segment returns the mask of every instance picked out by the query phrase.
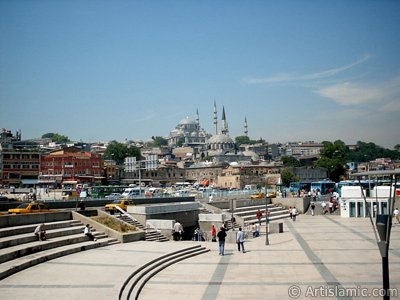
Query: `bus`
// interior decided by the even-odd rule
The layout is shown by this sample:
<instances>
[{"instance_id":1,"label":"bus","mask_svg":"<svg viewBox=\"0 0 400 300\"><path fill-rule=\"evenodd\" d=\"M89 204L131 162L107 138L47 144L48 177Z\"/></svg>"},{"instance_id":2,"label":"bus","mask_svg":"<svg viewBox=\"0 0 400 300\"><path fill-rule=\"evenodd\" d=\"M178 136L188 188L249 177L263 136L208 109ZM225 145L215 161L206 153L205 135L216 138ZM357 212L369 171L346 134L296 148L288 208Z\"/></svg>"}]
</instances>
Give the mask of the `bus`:
<instances>
[{"instance_id":1,"label":"bus","mask_svg":"<svg viewBox=\"0 0 400 300\"><path fill-rule=\"evenodd\" d=\"M289 191L293 193L297 193L303 190L307 192L310 191L311 183L301 182L290 182L289 189Z\"/></svg>"},{"instance_id":2,"label":"bus","mask_svg":"<svg viewBox=\"0 0 400 300\"><path fill-rule=\"evenodd\" d=\"M319 190L322 195L328 194L329 191L334 191L336 187L336 183L332 181L327 181L323 181L312 182L311 185L311 190L319 191L317 190Z\"/></svg>"},{"instance_id":3,"label":"bus","mask_svg":"<svg viewBox=\"0 0 400 300\"><path fill-rule=\"evenodd\" d=\"M128 186L95 186L92 188L92 192L91 194L93 198L103 198L109 195L114 194L121 194L125 191L124 190L128 188Z\"/></svg>"}]
</instances>

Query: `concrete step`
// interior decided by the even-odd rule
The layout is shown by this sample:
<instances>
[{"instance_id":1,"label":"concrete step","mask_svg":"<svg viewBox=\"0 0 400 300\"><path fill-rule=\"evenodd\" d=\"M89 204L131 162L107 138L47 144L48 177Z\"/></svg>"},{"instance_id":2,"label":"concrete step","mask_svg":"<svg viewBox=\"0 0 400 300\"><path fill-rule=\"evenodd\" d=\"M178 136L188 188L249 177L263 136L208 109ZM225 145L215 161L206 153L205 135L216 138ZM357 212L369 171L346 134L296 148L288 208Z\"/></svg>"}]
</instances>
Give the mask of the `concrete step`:
<instances>
[{"instance_id":1,"label":"concrete step","mask_svg":"<svg viewBox=\"0 0 400 300\"><path fill-rule=\"evenodd\" d=\"M0 249L14 246L28 243L37 241L37 238L32 231L29 233L20 234L12 236L8 236L0 240ZM57 237L83 233L84 228L83 224L79 223L73 223L73 226L63 228L59 228L51 230L46 230L46 239L52 239Z\"/></svg>"},{"instance_id":2,"label":"concrete step","mask_svg":"<svg viewBox=\"0 0 400 300\"><path fill-rule=\"evenodd\" d=\"M20 271L49 260L57 258L63 256L87 250L106 246L112 244L116 242L116 240L112 238L102 238L95 241L83 241L79 243L71 244L66 245L55 248L48 249L40 252L31 254L15 259L0 264L0 280L7 277Z\"/></svg>"},{"instance_id":3,"label":"concrete step","mask_svg":"<svg viewBox=\"0 0 400 300\"><path fill-rule=\"evenodd\" d=\"M0 249L0 263L13 260L24 256L59 247L62 247L67 245L81 243L89 240L89 237L83 234L83 230L82 233L64 236L61 236L45 240L47 241L35 241L33 242ZM103 233L93 232L94 236L99 239L107 236Z\"/></svg>"},{"instance_id":4,"label":"concrete step","mask_svg":"<svg viewBox=\"0 0 400 300\"><path fill-rule=\"evenodd\" d=\"M275 216L270 216L269 218L269 222L278 221L286 218L290 218L290 214L288 213L284 214L283 214ZM249 219L244 221L245 225L251 225L258 222L258 219L254 218L253 219ZM261 217L261 223L265 223L266 221L265 215L262 219Z\"/></svg>"},{"instance_id":5,"label":"concrete step","mask_svg":"<svg viewBox=\"0 0 400 300\"><path fill-rule=\"evenodd\" d=\"M0 228L0 238L17 235L20 234L29 233L33 233L35 229L39 224L30 224L28 225L16 226L10 227ZM80 221L76 220L64 220L66 221L61 221L45 223L44 222L46 231L54 229L61 228L76 226L81 223Z\"/></svg>"},{"instance_id":6,"label":"concrete step","mask_svg":"<svg viewBox=\"0 0 400 300\"><path fill-rule=\"evenodd\" d=\"M236 212L235 210L234 214L243 218L247 216L255 216L258 210L246 210L248 211L244 211ZM288 212L287 210L281 207L273 207L275 208L270 208L269 211L271 215L273 214L277 214L283 211ZM262 213L265 214L265 210L262 210Z\"/></svg>"},{"instance_id":7,"label":"concrete step","mask_svg":"<svg viewBox=\"0 0 400 300\"><path fill-rule=\"evenodd\" d=\"M257 211L259 208L261 211L265 210L265 203L264 205L260 205L248 206L238 207L235 209L235 213L244 211L253 210ZM269 204L267 205L268 209L272 209L276 207L274 204ZM226 210L229 211L229 210L230 209Z\"/></svg>"}]
</instances>

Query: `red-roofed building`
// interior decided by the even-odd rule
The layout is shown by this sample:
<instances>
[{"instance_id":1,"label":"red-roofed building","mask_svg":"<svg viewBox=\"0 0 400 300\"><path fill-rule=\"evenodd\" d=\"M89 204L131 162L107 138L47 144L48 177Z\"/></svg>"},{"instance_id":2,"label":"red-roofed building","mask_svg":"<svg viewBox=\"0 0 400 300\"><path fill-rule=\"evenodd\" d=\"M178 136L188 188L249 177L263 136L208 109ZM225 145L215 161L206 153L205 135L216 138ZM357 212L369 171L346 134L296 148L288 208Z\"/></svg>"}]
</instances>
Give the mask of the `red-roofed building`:
<instances>
[{"instance_id":1,"label":"red-roofed building","mask_svg":"<svg viewBox=\"0 0 400 300\"><path fill-rule=\"evenodd\" d=\"M53 151L47 155L41 157L41 176L44 177L51 178L59 184L65 181L77 181L77 183L89 183L100 182L104 177L104 163L100 154L90 152L86 152L74 147L71 147Z\"/></svg>"}]
</instances>

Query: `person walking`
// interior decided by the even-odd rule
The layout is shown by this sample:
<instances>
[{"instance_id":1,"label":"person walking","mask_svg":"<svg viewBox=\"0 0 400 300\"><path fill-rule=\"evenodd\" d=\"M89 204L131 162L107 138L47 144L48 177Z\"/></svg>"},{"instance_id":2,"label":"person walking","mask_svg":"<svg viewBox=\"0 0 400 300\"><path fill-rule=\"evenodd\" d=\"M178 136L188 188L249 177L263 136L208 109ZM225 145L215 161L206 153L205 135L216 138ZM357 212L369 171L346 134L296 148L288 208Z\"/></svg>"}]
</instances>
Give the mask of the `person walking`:
<instances>
[{"instance_id":1,"label":"person walking","mask_svg":"<svg viewBox=\"0 0 400 300\"><path fill-rule=\"evenodd\" d=\"M245 253L244 244L244 232L243 232L241 227L239 227L239 231L236 234L236 240L238 247L238 251L240 252L242 248L242 252Z\"/></svg>"},{"instance_id":2,"label":"person walking","mask_svg":"<svg viewBox=\"0 0 400 300\"><path fill-rule=\"evenodd\" d=\"M292 208L290 205L288 212L289 211L291 221L292 219L293 221Z\"/></svg>"},{"instance_id":3,"label":"person walking","mask_svg":"<svg viewBox=\"0 0 400 300\"><path fill-rule=\"evenodd\" d=\"M322 209L322 213L325 214L326 214L326 204L324 200L321 204Z\"/></svg>"},{"instance_id":4,"label":"person walking","mask_svg":"<svg viewBox=\"0 0 400 300\"><path fill-rule=\"evenodd\" d=\"M94 236L91 231L90 225L88 224L87 223L84 229L84 234L89 237L89 239L93 241L97 241L97 240Z\"/></svg>"},{"instance_id":5,"label":"person walking","mask_svg":"<svg viewBox=\"0 0 400 300\"><path fill-rule=\"evenodd\" d=\"M226 235L227 237L226 231L224 227L221 227L218 233L217 234L218 239L219 243L219 255L225 256L224 255L224 251L225 241Z\"/></svg>"},{"instance_id":6,"label":"person walking","mask_svg":"<svg viewBox=\"0 0 400 300\"><path fill-rule=\"evenodd\" d=\"M173 232L174 230L173 235L174 241L179 241L181 238L181 236L183 232L183 228L180 222L178 220L174 225Z\"/></svg>"},{"instance_id":7,"label":"person walking","mask_svg":"<svg viewBox=\"0 0 400 300\"><path fill-rule=\"evenodd\" d=\"M212 242L216 242L216 229L213 223L212 225L211 232Z\"/></svg>"},{"instance_id":8,"label":"person walking","mask_svg":"<svg viewBox=\"0 0 400 300\"><path fill-rule=\"evenodd\" d=\"M296 215L297 217L298 212L296 208L297 207L293 207L292 212L292 220L295 221L296 221Z\"/></svg>"},{"instance_id":9,"label":"person walking","mask_svg":"<svg viewBox=\"0 0 400 300\"><path fill-rule=\"evenodd\" d=\"M258 221L259 224L261 224L262 213L259 208L256 214L256 217Z\"/></svg>"},{"instance_id":10,"label":"person walking","mask_svg":"<svg viewBox=\"0 0 400 300\"><path fill-rule=\"evenodd\" d=\"M400 215L398 207L397 209L396 207L393 213L393 215L397 221L398 224L400 224L400 220L399 217L400 219L399 215Z\"/></svg>"},{"instance_id":11,"label":"person walking","mask_svg":"<svg viewBox=\"0 0 400 300\"><path fill-rule=\"evenodd\" d=\"M313 201L311 204L311 212L312 216L314 216L315 204Z\"/></svg>"}]
</instances>

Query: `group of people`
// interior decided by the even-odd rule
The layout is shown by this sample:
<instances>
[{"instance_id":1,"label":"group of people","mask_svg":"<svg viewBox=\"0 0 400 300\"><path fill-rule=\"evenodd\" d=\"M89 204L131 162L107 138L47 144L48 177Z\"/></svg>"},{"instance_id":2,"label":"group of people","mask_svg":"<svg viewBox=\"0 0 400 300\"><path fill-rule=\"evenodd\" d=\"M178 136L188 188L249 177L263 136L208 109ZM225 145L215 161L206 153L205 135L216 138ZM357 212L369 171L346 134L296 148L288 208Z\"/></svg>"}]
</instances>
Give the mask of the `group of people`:
<instances>
[{"instance_id":1,"label":"group of people","mask_svg":"<svg viewBox=\"0 0 400 300\"><path fill-rule=\"evenodd\" d=\"M227 235L227 229L223 226L221 226L216 236L218 238L219 248L219 255L224 256L225 252L225 242ZM244 245L245 235L240 226L239 229L236 233L236 241L238 248L238 252L243 251L241 252L245 253Z\"/></svg>"},{"instance_id":2,"label":"group of people","mask_svg":"<svg viewBox=\"0 0 400 300\"><path fill-rule=\"evenodd\" d=\"M42 223L37 226L34 231L34 235L36 236L38 241L45 241L46 239L46 232L44 223ZM89 224L86 224L85 228L84 229L84 235L88 236L90 240L95 241L97 241L97 239L93 234L92 232Z\"/></svg>"}]
</instances>

